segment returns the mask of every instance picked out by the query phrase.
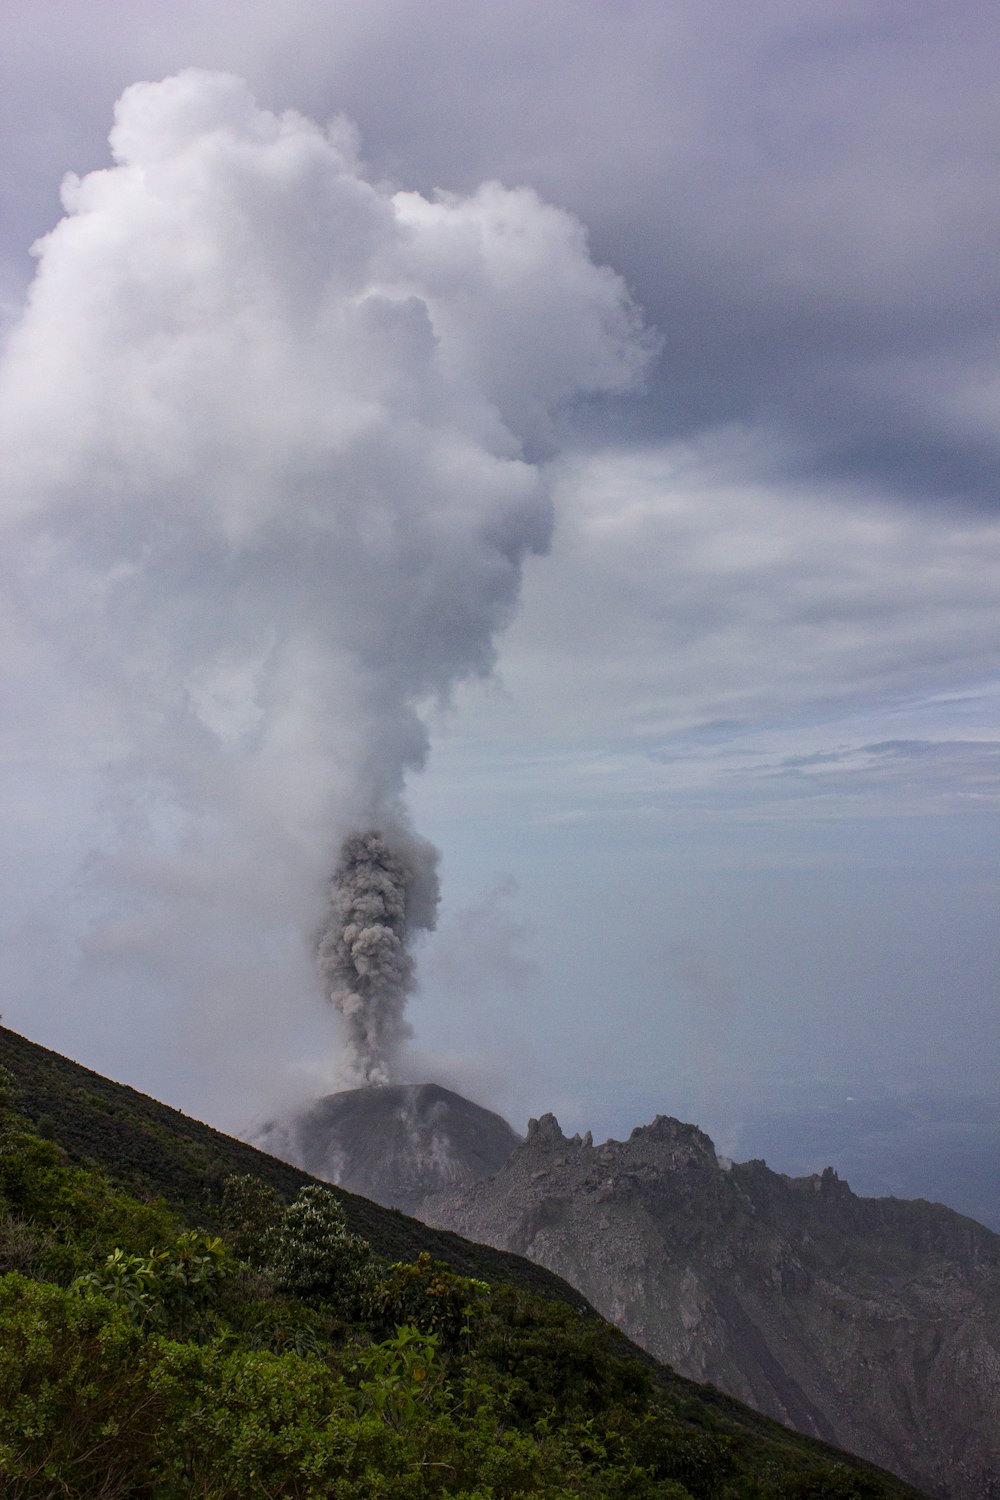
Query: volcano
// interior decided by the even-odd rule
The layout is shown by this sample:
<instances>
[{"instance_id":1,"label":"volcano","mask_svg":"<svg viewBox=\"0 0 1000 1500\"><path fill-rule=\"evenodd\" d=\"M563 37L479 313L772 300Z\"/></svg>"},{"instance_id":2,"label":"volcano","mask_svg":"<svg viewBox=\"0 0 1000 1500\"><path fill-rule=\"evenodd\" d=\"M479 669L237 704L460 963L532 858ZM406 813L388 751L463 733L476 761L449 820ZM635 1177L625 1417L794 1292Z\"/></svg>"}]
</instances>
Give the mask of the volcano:
<instances>
[{"instance_id":1,"label":"volcano","mask_svg":"<svg viewBox=\"0 0 1000 1500\"><path fill-rule=\"evenodd\" d=\"M439 1085L426 1083L364 1087L328 1095L293 1115L267 1123L255 1135L254 1143L267 1152L383 1205L419 1215L423 1202L433 1194L458 1190L497 1173L523 1140L499 1115Z\"/></svg>"}]
</instances>

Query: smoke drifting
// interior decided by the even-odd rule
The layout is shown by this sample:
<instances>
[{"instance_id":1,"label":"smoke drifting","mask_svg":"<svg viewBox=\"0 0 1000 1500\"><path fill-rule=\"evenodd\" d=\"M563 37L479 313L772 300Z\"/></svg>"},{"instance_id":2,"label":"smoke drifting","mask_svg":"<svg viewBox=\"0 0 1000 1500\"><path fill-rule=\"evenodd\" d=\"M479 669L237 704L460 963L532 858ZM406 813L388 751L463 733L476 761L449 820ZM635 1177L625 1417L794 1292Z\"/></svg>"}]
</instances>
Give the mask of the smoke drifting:
<instances>
[{"instance_id":1,"label":"smoke drifting","mask_svg":"<svg viewBox=\"0 0 1000 1500\"><path fill-rule=\"evenodd\" d=\"M361 830L405 828L404 783L428 753L422 708L494 665L494 637L515 611L524 557L548 548L552 512L545 465L557 412L575 397L627 389L643 373L652 348L620 277L590 262L582 226L528 189L486 184L468 196L401 192L367 178L351 126L260 110L239 78L194 70L125 90L110 138L115 165L63 183L64 219L35 247L39 272L0 363L0 567L20 710L7 751L90 799L96 813L71 854L84 861L90 894L82 900L92 995L110 996L114 970L126 995L155 996L156 1015L196 1014L206 1049L215 1017L233 1022L213 1061L230 1063L240 1016L288 1015L317 985L306 935L321 928L324 887L346 837ZM323 965L361 1071L380 1077L400 1036L410 961L387 896L385 930L399 944L391 1002L360 946L347 967L337 939L323 942ZM345 915L370 899L351 839L337 883L360 881L358 900L337 895ZM374 882L404 880L364 834ZM405 867L410 856L393 834L387 845Z\"/></svg>"},{"instance_id":2,"label":"smoke drifting","mask_svg":"<svg viewBox=\"0 0 1000 1500\"><path fill-rule=\"evenodd\" d=\"M375 830L347 837L331 889L332 911L316 950L326 993L344 1019L348 1067L358 1084L388 1084L392 1078L392 1064L402 1040L410 1033L404 1017L405 1002L414 985L414 960L407 944L415 928L432 926L437 888L434 852L428 844L421 850L412 838L405 854L395 853L381 833ZM420 852L423 856L422 869L417 863Z\"/></svg>"}]
</instances>

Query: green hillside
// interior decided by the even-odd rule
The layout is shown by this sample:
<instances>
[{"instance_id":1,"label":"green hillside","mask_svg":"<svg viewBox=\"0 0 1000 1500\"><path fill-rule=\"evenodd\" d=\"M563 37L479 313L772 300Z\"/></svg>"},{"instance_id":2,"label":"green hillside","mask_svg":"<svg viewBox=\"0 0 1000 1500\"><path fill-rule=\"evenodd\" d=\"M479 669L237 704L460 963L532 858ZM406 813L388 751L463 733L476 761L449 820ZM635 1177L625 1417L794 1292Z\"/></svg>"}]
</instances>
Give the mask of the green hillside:
<instances>
[{"instance_id":1,"label":"green hillside","mask_svg":"<svg viewBox=\"0 0 1000 1500\"><path fill-rule=\"evenodd\" d=\"M188 1220L216 1230L223 1181L231 1174L249 1173L271 1186L287 1201L316 1178L126 1086L111 1081L0 1026L0 1064L14 1073L19 1085L19 1106L40 1132L59 1142L71 1161L97 1164L116 1185L139 1197L161 1196ZM508 1282L585 1307L585 1300L556 1275L522 1258L469 1242L447 1231L433 1229L407 1216L337 1188L351 1231L365 1237L388 1260L413 1259L421 1250L446 1261L461 1275Z\"/></svg>"},{"instance_id":2,"label":"green hillside","mask_svg":"<svg viewBox=\"0 0 1000 1500\"><path fill-rule=\"evenodd\" d=\"M1 1028L0 1063L10 1074L0 1128L0 1493L7 1500L104 1496L238 1500L453 1496L469 1500L625 1496L639 1500L869 1500L916 1495L900 1481L761 1417L711 1389L687 1382L643 1355L559 1279L522 1259L478 1246L336 1189Z\"/></svg>"}]
</instances>

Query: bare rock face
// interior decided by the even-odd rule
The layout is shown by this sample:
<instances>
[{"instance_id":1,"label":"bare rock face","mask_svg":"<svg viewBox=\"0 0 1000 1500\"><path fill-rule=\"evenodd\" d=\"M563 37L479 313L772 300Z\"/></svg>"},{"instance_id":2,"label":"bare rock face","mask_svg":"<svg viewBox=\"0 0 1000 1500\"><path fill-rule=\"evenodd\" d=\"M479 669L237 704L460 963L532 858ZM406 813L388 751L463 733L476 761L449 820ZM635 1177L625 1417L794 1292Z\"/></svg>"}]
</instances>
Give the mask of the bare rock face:
<instances>
[{"instance_id":1,"label":"bare rock face","mask_svg":"<svg viewBox=\"0 0 1000 1500\"><path fill-rule=\"evenodd\" d=\"M709 1382L771 1416L887 1467L933 1495L979 1500L1000 1498L1000 1236L938 1204L857 1198L832 1170L799 1180L780 1176L760 1162L733 1164L717 1157L710 1139L695 1127L661 1116L623 1142L564 1136L552 1114L530 1123L528 1137L491 1180L474 1182L424 1202L420 1213L427 1221L535 1260L567 1279L636 1341L686 1376Z\"/></svg>"},{"instance_id":2,"label":"bare rock face","mask_svg":"<svg viewBox=\"0 0 1000 1500\"><path fill-rule=\"evenodd\" d=\"M355 1089L329 1095L291 1117L265 1125L255 1136L254 1144L267 1152L383 1205L418 1214L428 1195L464 1187L500 1169L522 1139L502 1117L434 1083L415 1085L385 1085Z\"/></svg>"}]
</instances>

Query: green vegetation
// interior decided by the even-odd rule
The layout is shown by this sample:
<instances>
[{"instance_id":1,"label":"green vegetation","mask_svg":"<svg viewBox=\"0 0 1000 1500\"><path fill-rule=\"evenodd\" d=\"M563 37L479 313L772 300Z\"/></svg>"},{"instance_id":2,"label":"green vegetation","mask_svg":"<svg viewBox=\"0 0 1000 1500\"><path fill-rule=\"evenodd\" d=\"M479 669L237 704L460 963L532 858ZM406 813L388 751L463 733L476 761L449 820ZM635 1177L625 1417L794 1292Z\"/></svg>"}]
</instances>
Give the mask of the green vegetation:
<instances>
[{"instance_id":1,"label":"green vegetation","mask_svg":"<svg viewBox=\"0 0 1000 1500\"><path fill-rule=\"evenodd\" d=\"M189 1500L370 1500L439 1496L483 1500L631 1497L635 1500L873 1500L914 1494L907 1487L629 1354L628 1344L581 1303L540 1296L525 1281L464 1276L426 1250L392 1263L350 1225L342 1194L307 1179L291 1193L249 1171L213 1178L209 1227L194 1226L184 1204L122 1191L93 1162L74 1161L20 1111L19 1079L0 1076L0 1492L6 1500Z\"/></svg>"},{"instance_id":2,"label":"green vegetation","mask_svg":"<svg viewBox=\"0 0 1000 1500\"><path fill-rule=\"evenodd\" d=\"M220 1231L223 1187L232 1176L251 1176L286 1203L315 1180L306 1173L127 1087L105 1078L0 1026L0 1065L7 1067L17 1080L19 1106L41 1135L58 1142L72 1162L98 1165L111 1181L137 1198L162 1197L187 1221ZM409 1261L424 1250L461 1274L478 1279L511 1281L530 1290L587 1308L585 1300L559 1277L524 1258L471 1243L448 1231L432 1229L399 1212L387 1210L356 1195L335 1188L350 1231L366 1239L386 1261Z\"/></svg>"}]
</instances>

